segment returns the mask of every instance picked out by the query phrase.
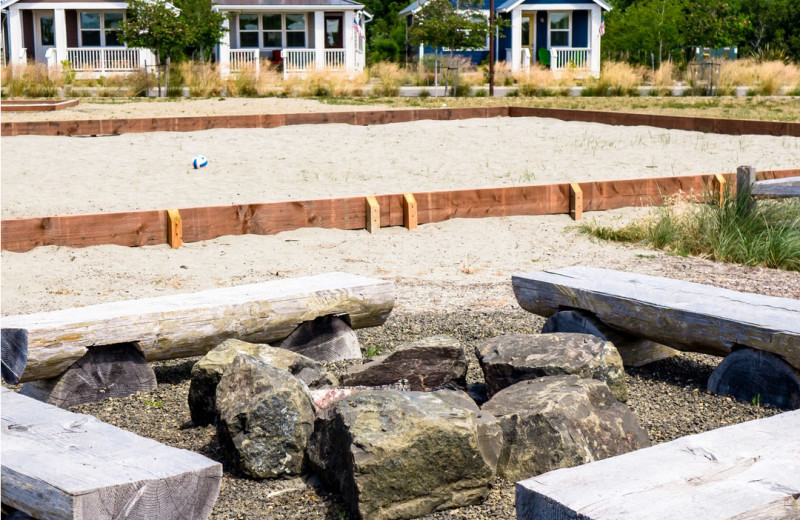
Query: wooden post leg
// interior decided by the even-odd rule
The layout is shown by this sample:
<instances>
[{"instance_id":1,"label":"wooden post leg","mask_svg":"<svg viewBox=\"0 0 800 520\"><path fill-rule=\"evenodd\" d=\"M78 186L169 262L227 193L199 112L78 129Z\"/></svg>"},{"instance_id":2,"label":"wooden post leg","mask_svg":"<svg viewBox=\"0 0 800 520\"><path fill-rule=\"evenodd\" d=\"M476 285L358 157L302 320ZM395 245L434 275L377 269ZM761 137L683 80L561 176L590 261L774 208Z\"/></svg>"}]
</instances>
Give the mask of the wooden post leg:
<instances>
[{"instance_id":1,"label":"wooden post leg","mask_svg":"<svg viewBox=\"0 0 800 520\"><path fill-rule=\"evenodd\" d=\"M25 383L20 391L24 395L63 408L67 408L75 405L100 401L109 397L126 397L137 392L149 392L156 389L157 385L155 373L145 359L143 354L131 343L89 348L87 353L63 373L57 377Z\"/></svg>"},{"instance_id":2,"label":"wooden post leg","mask_svg":"<svg viewBox=\"0 0 800 520\"><path fill-rule=\"evenodd\" d=\"M583 193L578 183L570 183L570 215L574 221L582 219L583 201Z\"/></svg>"},{"instance_id":3,"label":"wooden post leg","mask_svg":"<svg viewBox=\"0 0 800 520\"><path fill-rule=\"evenodd\" d=\"M800 409L800 372L778 356L769 352L748 348L740 348L724 358L711 375L707 387L710 392L732 396L741 401L750 402L757 405L771 405L786 409Z\"/></svg>"},{"instance_id":4,"label":"wooden post leg","mask_svg":"<svg viewBox=\"0 0 800 520\"><path fill-rule=\"evenodd\" d=\"M301 354L317 361L330 362L348 359L361 359L362 356L358 339L354 331L343 318L332 315L327 315L302 323L287 337L280 343L279 347L294 352Z\"/></svg>"},{"instance_id":5,"label":"wooden post leg","mask_svg":"<svg viewBox=\"0 0 800 520\"><path fill-rule=\"evenodd\" d=\"M380 213L380 207L375 196L368 196L366 199L366 217L365 226L367 231L371 233L377 232L381 228Z\"/></svg>"},{"instance_id":6,"label":"wooden post leg","mask_svg":"<svg viewBox=\"0 0 800 520\"><path fill-rule=\"evenodd\" d=\"M417 204L413 194L409 193L403 195L404 222L404 226L410 230L416 229L418 227Z\"/></svg>"},{"instance_id":7,"label":"wooden post leg","mask_svg":"<svg viewBox=\"0 0 800 520\"><path fill-rule=\"evenodd\" d=\"M13 328L3 328L1 345L2 351L2 379L9 384L14 384L18 383L27 364L27 332L25 329Z\"/></svg>"},{"instance_id":8,"label":"wooden post leg","mask_svg":"<svg viewBox=\"0 0 800 520\"><path fill-rule=\"evenodd\" d=\"M179 248L183 244L182 239L182 222L180 214L177 209L167 209L168 217L168 232L167 243L173 248Z\"/></svg>"},{"instance_id":9,"label":"wooden post leg","mask_svg":"<svg viewBox=\"0 0 800 520\"><path fill-rule=\"evenodd\" d=\"M714 178L712 181L712 189L717 197L719 206L722 207L724 202L726 187L727 182L724 176L720 174L715 174Z\"/></svg>"},{"instance_id":10,"label":"wooden post leg","mask_svg":"<svg viewBox=\"0 0 800 520\"><path fill-rule=\"evenodd\" d=\"M748 211L752 212L755 208L755 202L752 198L751 194L753 185L756 180L756 169L751 166L741 166L737 168L737 197L741 202L743 198L747 198L746 202Z\"/></svg>"}]
</instances>

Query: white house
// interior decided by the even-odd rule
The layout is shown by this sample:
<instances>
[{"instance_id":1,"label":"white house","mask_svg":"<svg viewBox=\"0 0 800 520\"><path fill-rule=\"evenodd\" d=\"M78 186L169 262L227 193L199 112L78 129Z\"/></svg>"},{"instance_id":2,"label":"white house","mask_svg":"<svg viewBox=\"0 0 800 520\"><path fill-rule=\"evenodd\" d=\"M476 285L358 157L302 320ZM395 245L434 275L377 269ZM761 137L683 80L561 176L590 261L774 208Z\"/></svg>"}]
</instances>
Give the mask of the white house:
<instances>
[{"instance_id":1,"label":"white house","mask_svg":"<svg viewBox=\"0 0 800 520\"><path fill-rule=\"evenodd\" d=\"M219 0L213 8L229 15L225 23L229 30L221 40L216 53L223 73L234 72L247 65L258 66L259 57L283 63L285 73L322 69L341 71L363 69L365 60L364 24L371 18L362 5L350 0ZM19 65L31 62L44 63L55 68L67 60L76 71L97 75L132 72L156 61L150 50L127 48L119 39L120 24L126 17L127 1L104 0L2 0L4 40L9 63Z\"/></svg>"}]
</instances>

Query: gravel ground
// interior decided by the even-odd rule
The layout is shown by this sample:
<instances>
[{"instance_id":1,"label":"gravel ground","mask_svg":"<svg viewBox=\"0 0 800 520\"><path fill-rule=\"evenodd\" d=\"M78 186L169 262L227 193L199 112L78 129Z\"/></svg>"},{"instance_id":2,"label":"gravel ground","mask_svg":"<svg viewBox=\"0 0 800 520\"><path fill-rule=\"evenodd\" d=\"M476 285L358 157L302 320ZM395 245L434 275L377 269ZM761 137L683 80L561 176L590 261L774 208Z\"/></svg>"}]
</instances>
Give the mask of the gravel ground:
<instances>
[{"instance_id":1,"label":"gravel ground","mask_svg":"<svg viewBox=\"0 0 800 520\"><path fill-rule=\"evenodd\" d=\"M224 464L224 477L220 495L211 517L215 519L262 519L269 518L341 520L347 518L342 504L335 493L328 492L311 476L289 480L253 481L238 474L225 462L213 427L196 427L191 423L187 401L191 368L197 357L154 364L160 387L155 392L71 408L76 412L91 414L106 422L169 445L198 452ZM708 393L705 389L706 381L720 358L696 354L684 354L679 357L661 361L638 369L628 369L629 400L627 404L638 417L654 443L669 441L682 436L775 414L778 410L735 401L729 398ZM395 312L383 327L357 331L363 350L379 350L381 354L391 352L399 343L440 333L451 334L463 343L470 359L468 383L481 382L482 375L472 351L477 341L503 334L539 332L544 319L518 309L497 311L463 312ZM514 519L514 484L497 479L489 498L481 505L440 512L424 518L442 520ZM345 364L340 362L331 368L341 370Z\"/></svg>"}]
</instances>

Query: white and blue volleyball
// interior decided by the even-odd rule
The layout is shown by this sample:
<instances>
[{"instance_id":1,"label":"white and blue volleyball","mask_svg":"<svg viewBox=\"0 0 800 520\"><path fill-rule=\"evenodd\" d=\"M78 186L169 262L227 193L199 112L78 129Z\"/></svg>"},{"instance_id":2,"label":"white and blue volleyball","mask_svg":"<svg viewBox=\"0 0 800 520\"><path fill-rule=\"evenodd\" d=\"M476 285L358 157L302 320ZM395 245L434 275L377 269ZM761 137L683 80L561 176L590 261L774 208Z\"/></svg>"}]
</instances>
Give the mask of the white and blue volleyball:
<instances>
[{"instance_id":1,"label":"white and blue volleyball","mask_svg":"<svg viewBox=\"0 0 800 520\"><path fill-rule=\"evenodd\" d=\"M193 159L192 164L195 170L196 169L202 168L208 165L208 160L205 156L201 155L196 155Z\"/></svg>"}]
</instances>

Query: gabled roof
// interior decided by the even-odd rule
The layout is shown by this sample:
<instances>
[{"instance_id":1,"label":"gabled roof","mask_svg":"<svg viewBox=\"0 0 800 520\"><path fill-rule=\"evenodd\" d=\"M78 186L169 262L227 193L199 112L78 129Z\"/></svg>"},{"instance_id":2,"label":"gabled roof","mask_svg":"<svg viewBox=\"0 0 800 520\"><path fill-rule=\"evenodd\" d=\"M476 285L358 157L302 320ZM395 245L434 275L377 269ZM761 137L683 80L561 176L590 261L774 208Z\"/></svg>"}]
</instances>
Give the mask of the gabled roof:
<instances>
[{"instance_id":1,"label":"gabled roof","mask_svg":"<svg viewBox=\"0 0 800 520\"><path fill-rule=\"evenodd\" d=\"M399 12L398 15L403 16L414 13L419 10L424 2L424 0L416 0L408 6ZM483 6L480 5L473 7L479 10L489 10L489 0L483 0ZM451 3L456 7L457 0L451 0Z\"/></svg>"},{"instance_id":2,"label":"gabled roof","mask_svg":"<svg viewBox=\"0 0 800 520\"><path fill-rule=\"evenodd\" d=\"M496 11L501 12L509 12L526 1L524 0L507 0L498 6L496 4ZM610 4L603 0L593 0L589 1L587 1L578 3L586 3L590 4L593 3L599 5L603 10L610 11L612 8ZM563 2L559 2L556 0L549 0L545 1L535 1L529 3L536 4L540 4L546 7L548 4L561 3L576 3L569 0L564 0Z\"/></svg>"}]
</instances>

